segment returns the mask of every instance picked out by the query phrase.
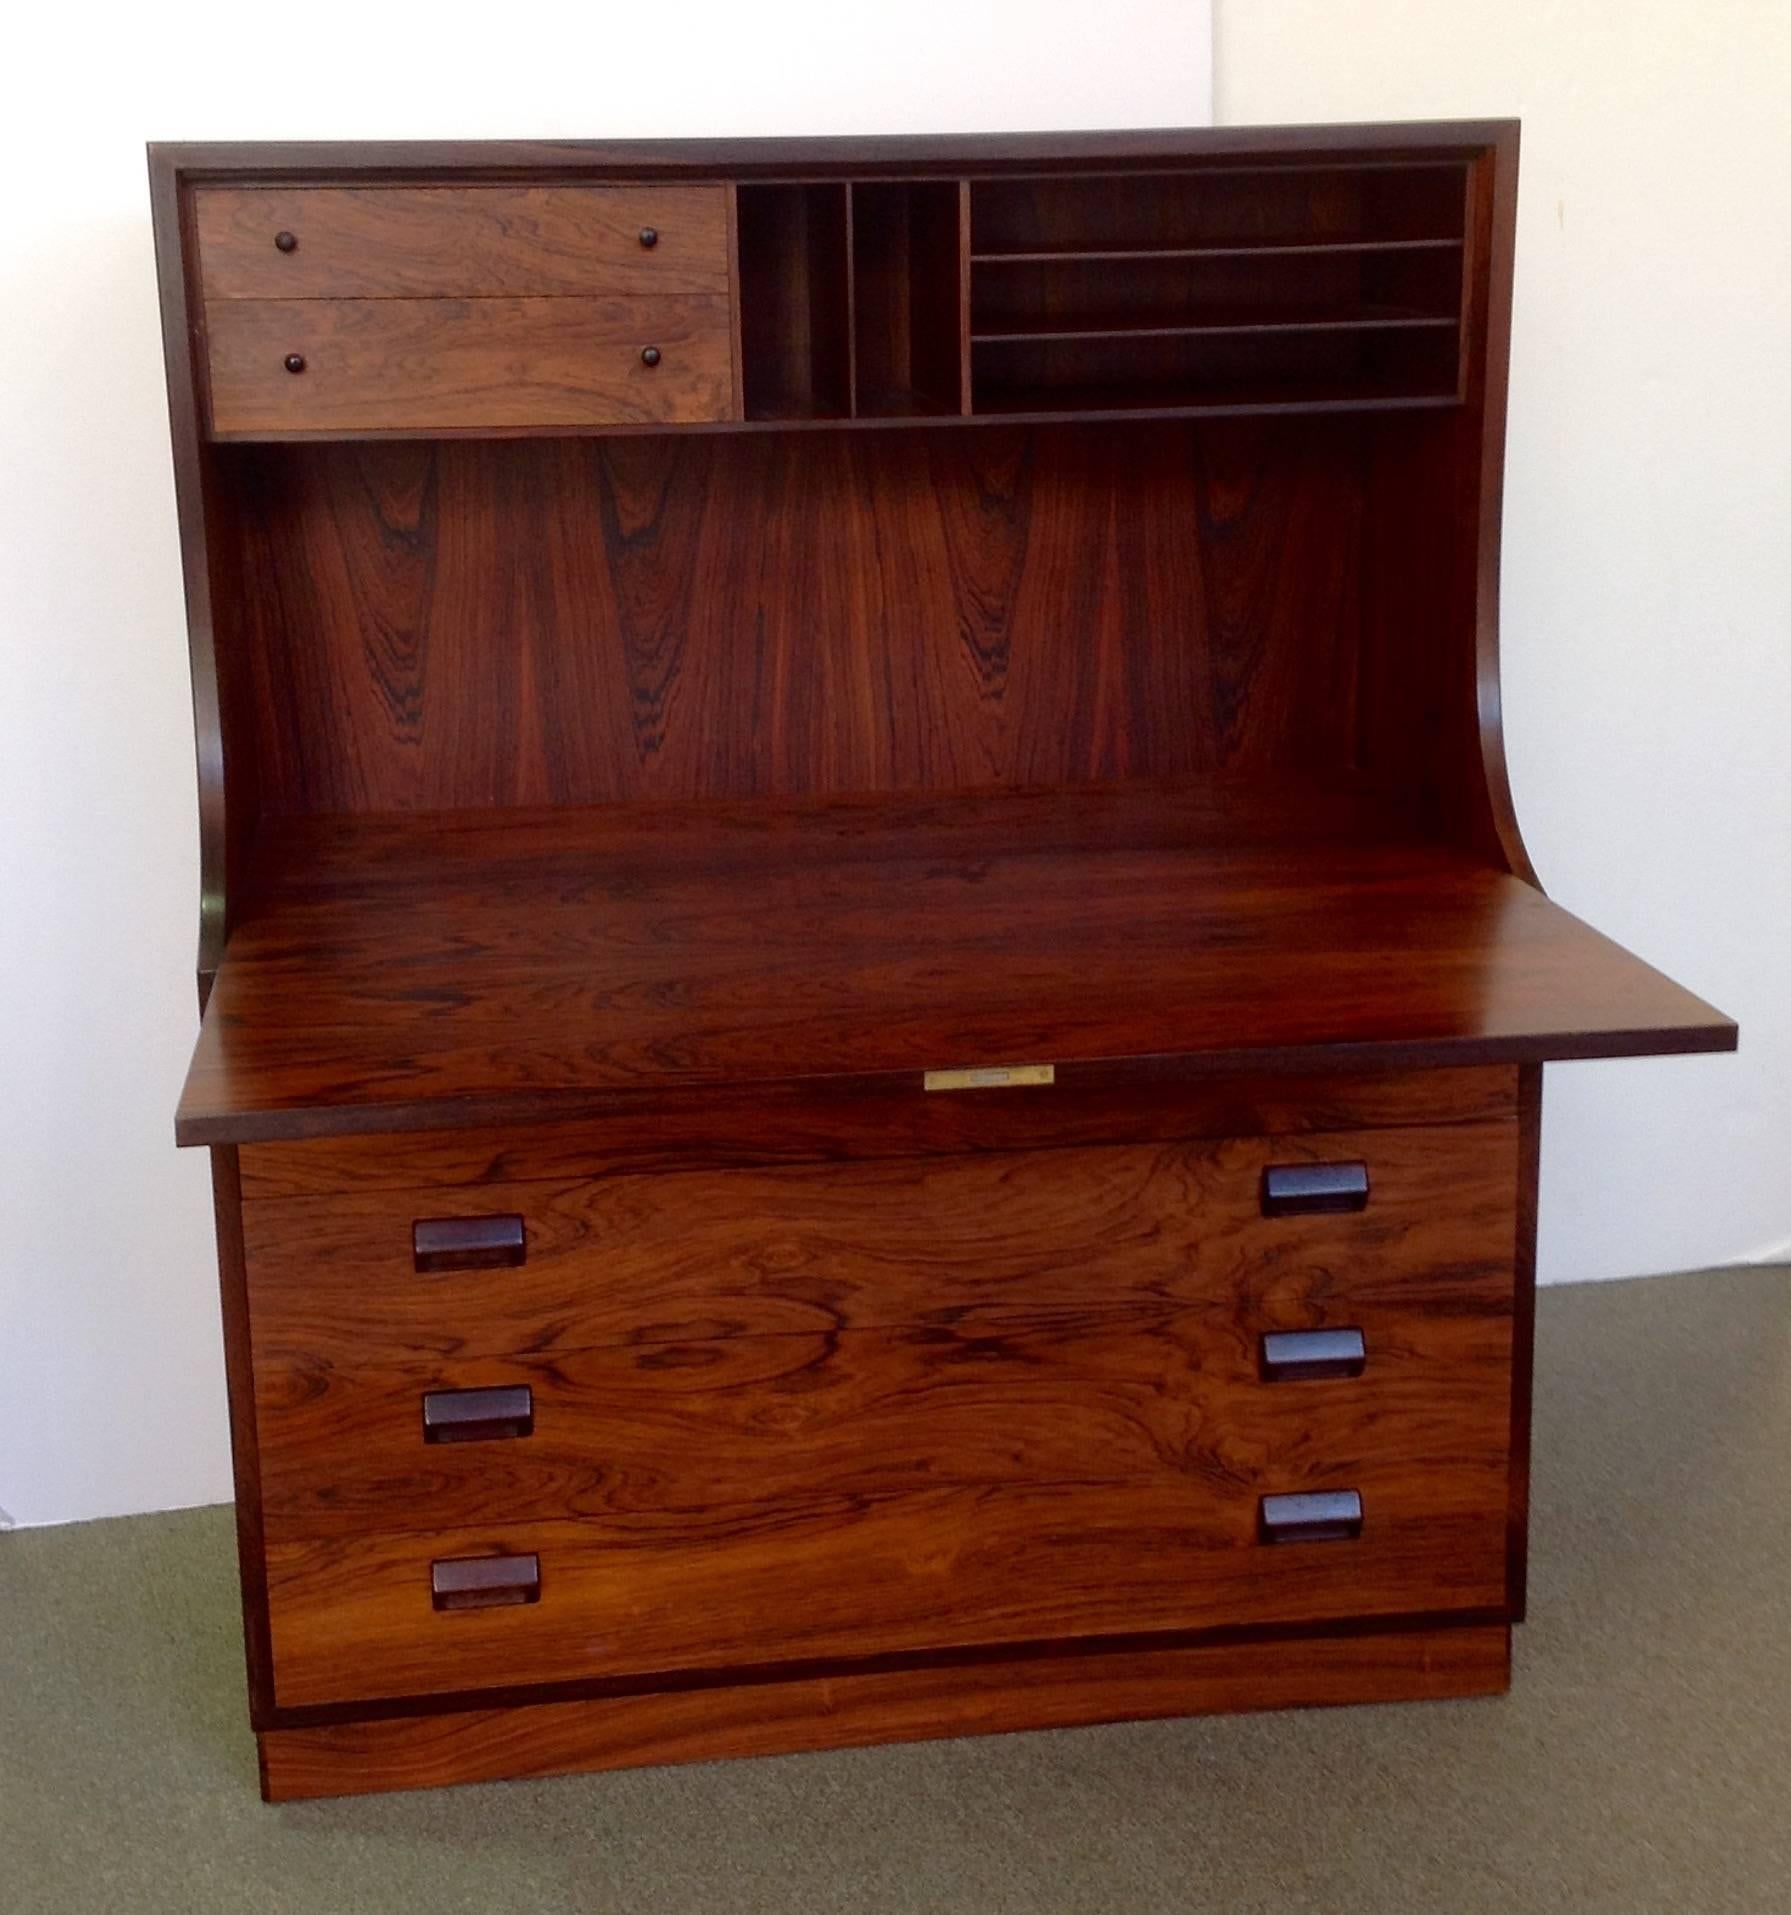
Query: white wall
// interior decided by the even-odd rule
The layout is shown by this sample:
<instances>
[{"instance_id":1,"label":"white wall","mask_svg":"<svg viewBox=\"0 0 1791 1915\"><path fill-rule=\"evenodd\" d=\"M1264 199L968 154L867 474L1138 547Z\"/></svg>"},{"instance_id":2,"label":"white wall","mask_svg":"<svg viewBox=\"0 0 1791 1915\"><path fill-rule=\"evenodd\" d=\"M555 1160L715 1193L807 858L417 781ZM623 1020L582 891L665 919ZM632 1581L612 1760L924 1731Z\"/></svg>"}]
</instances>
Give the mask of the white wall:
<instances>
[{"instance_id":1,"label":"white wall","mask_svg":"<svg viewBox=\"0 0 1791 1915\"><path fill-rule=\"evenodd\" d=\"M1737 1057L1550 1066L1546 1076L1539 1274L1548 1281L1675 1270L1791 1250L1791 220L1790 5L1762 0L1507 0L1493 7L1432 0L1217 0L1216 113L1221 123L1519 114L1523 127L1502 586L1505 718L1517 810L1541 878L1551 895L1740 1020Z\"/></svg>"},{"instance_id":2,"label":"white wall","mask_svg":"<svg viewBox=\"0 0 1791 1915\"><path fill-rule=\"evenodd\" d=\"M8 95L0 126L0 847L0 1507L28 1523L225 1499L230 1490L207 1186L202 1154L173 1151L171 1113L192 1038L197 861L185 646L143 154L146 139L691 135L1020 129L1204 123L1210 108L1210 20L1206 0L1005 0L980 7L930 0L874 9L818 0L655 9L542 4L416 7L317 0L297 12L204 0L174 9L33 8L7 28Z\"/></svg>"}]
</instances>

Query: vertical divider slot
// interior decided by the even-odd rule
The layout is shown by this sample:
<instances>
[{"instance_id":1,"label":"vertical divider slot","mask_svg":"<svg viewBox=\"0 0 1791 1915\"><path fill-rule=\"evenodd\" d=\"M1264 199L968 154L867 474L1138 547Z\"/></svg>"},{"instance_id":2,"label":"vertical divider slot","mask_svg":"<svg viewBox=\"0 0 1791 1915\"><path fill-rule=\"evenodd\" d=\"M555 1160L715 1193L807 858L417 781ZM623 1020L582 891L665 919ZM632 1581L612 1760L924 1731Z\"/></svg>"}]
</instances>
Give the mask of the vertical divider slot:
<instances>
[{"instance_id":1,"label":"vertical divider slot","mask_svg":"<svg viewBox=\"0 0 1791 1915\"><path fill-rule=\"evenodd\" d=\"M862 417L958 416L965 408L964 377L966 306L963 194L959 181L860 181L851 186L856 386L855 412Z\"/></svg>"},{"instance_id":2,"label":"vertical divider slot","mask_svg":"<svg viewBox=\"0 0 1791 1915\"><path fill-rule=\"evenodd\" d=\"M852 251L848 189L843 183L743 184L738 189L738 235L744 406L747 420L847 419L852 413Z\"/></svg>"}]
</instances>

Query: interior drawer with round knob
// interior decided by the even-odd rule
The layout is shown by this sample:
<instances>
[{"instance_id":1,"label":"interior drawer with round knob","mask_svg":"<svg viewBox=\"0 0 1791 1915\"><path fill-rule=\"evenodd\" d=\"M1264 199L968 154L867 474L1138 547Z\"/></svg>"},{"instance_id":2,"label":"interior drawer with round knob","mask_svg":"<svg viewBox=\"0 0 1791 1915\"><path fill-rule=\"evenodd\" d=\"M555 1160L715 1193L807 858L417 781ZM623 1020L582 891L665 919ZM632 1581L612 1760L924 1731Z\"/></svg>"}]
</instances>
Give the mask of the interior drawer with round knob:
<instances>
[{"instance_id":1,"label":"interior drawer with round knob","mask_svg":"<svg viewBox=\"0 0 1791 1915\"><path fill-rule=\"evenodd\" d=\"M734 417L731 318L725 296L227 301L206 308L212 432L223 437L371 432L549 428L718 422Z\"/></svg>"},{"instance_id":2,"label":"interior drawer with round knob","mask_svg":"<svg viewBox=\"0 0 1791 1915\"><path fill-rule=\"evenodd\" d=\"M538 185L403 187L202 187L193 194L201 295L208 304L237 300L568 296L631 294L727 295L729 270L727 189L722 185L660 186Z\"/></svg>"}]
</instances>

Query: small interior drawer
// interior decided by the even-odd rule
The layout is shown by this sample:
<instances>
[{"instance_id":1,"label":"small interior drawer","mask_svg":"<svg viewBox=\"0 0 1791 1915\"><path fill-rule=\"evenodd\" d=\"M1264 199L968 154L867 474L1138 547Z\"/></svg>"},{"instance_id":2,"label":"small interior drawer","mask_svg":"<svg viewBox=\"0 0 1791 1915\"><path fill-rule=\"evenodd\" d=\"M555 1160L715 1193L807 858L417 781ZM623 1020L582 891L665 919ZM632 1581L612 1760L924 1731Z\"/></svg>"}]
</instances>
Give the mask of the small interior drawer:
<instances>
[{"instance_id":1,"label":"small interior drawer","mask_svg":"<svg viewBox=\"0 0 1791 1915\"><path fill-rule=\"evenodd\" d=\"M219 435L696 423L724 421L734 415L730 310L724 296L619 297L222 301L206 307L212 429Z\"/></svg>"},{"instance_id":2,"label":"small interior drawer","mask_svg":"<svg viewBox=\"0 0 1791 1915\"><path fill-rule=\"evenodd\" d=\"M202 187L193 192L201 294L205 301L728 293L729 281L727 190L724 186L436 186L421 187Z\"/></svg>"}]
</instances>

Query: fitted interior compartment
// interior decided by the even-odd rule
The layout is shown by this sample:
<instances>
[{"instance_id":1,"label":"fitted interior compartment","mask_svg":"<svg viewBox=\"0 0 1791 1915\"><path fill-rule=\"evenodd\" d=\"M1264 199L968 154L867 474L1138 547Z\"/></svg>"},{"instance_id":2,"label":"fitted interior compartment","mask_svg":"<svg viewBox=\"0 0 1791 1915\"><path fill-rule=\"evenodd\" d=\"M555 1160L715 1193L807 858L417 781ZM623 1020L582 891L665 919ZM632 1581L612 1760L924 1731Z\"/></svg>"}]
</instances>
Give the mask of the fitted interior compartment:
<instances>
[{"instance_id":1,"label":"fitted interior compartment","mask_svg":"<svg viewBox=\"0 0 1791 1915\"><path fill-rule=\"evenodd\" d=\"M963 275L960 258L960 187L952 182L855 182L852 193L855 413L861 417L896 417L959 412L962 386Z\"/></svg>"},{"instance_id":2,"label":"fitted interior compartment","mask_svg":"<svg viewBox=\"0 0 1791 1915\"><path fill-rule=\"evenodd\" d=\"M748 420L844 418L851 412L851 257L845 184L752 184L738 190L738 236L744 403Z\"/></svg>"},{"instance_id":3,"label":"fitted interior compartment","mask_svg":"<svg viewBox=\"0 0 1791 1915\"><path fill-rule=\"evenodd\" d=\"M1392 162L1347 165L1211 168L1155 174L1134 173L974 181L971 189L972 258L1028 253L1099 252L1397 242L1459 246L1464 233L1465 168L1457 163Z\"/></svg>"},{"instance_id":4,"label":"fitted interior compartment","mask_svg":"<svg viewBox=\"0 0 1791 1915\"><path fill-rule=\"evenodd\" d=\"M972 412L1007 412L1452 402L1459 396L1466 176L1460 167L1399 165L976 182L971 187Z\"/></svg>"},{"instance_id":5,"label":"fitted interior compartment","mask_svg":"<svg viewBox=\"0 0 1791 1915\"><path fill-rule=\"evenodd\" d=\"M1460 320L1462 280L1459 256L1452 251L1341 251L1333 253L1146 257L1120 260L1089 256L983 262L975 276L971 320L972 337L1140 330L1195 331L1255 326L1347 325L1394 319L1446 330Z\"/></svg>"},{"instance_id":6,"label":"fitted interior compartment","mask_svg":"<svg viewBox=\"0 0 1791 1915\"><path fill-rule=\"evenodd\" d=\"M1113 333L1057 338L980 339L973 349L973 401L978 412L1176 408L1202 406L1289 407L1361 400L1453 401L1458 392L1457 336L1454 328L1411 327L1396 321L1337 328L1251 328L1195 334Z\"/></svg>"}]
</instances>

